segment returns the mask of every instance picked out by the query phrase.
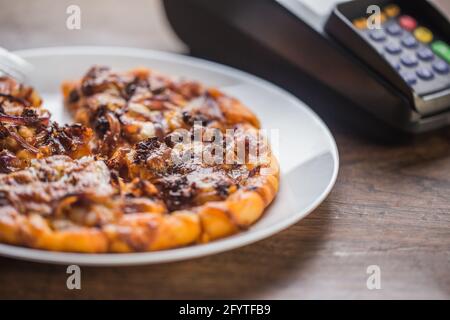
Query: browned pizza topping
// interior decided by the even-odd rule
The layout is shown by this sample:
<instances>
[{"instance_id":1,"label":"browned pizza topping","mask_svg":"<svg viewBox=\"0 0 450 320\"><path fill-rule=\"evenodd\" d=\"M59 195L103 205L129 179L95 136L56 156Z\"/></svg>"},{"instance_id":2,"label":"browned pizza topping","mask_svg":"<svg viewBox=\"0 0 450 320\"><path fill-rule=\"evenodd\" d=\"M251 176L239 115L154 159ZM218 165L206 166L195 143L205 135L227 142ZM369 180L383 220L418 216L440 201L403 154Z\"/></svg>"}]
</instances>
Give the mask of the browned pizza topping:
<instances>
[{"instance_id":1,"label":"browned pizza topping","mask_svg":"<svg viewBox=\"0 0 450 320\"><path fill-rule=\"evenodd\" d=\"M13 149L22 148L34 154L38 154L39 150L28 142L22 136L17 130L16 128L8 127L7 127L0 123L1 127L0 131L2 132L0 136L4 137L8 137L12 139L12 140L7 141L7 144ZM5 149L9 148L5 145Z\"/></svg>"},{"instance_id":2,"label":"browned pizza topping","mask_svg":"<svg viewBox=\"0 0 450 320\"><path fill-rule=\"evenodd\" d=\"M80 96L77 89L73 89L73 91L72 89L69 95L69 100L68 98L69 103L75 103L79 101L80 97Z\"/></svg>"},{"instance_id":3,"label":"browned pizza topping","mask_svg":"<svg viewBox=\"0 0 450 320\"><path fill-rule=\"evenodd\" d=\"M0 152L0 173L9 173L18 170L20 167L20 162L14 154L7 150L3 150L1 151Z\"/></svg>"},{"instance_id":4,"label":"browned pizza topping","mask_svg":"<svg viewBox=\"0 0 450 320\"><path fill-rule=\"evenodd\" d=\"M172 211L190 206L195 196L196 188L195 184L189 183L186 176L172 175L160 179L155 182L156 187L159 189L162 194L162 198L166 205L169 210Z\"/></svg>"},{"instance_id":5,"label":"browned pizza topping","mask_svg":"<svg viewBox=\"0 0 450 320\"><path fill-rule=\"evenodd\" d=\"M57 123L53 122L50 126L39 132L36 136L36 147L42 147L44 146L50 148L50 154L64 154L69 155L76 151L81 147L85 147L88 143L92 135L91 130L78 124L67 125L60 127Z\"/></svg>"},{"instance_id":6,"label":"browned pizza topping","mask_svg":"<svg viewBox=\"0 0 450 320\"><path fill-rule=\"evenodd\" d=\"M15 81L14 79L6 77L0 77L0 110L4 113L10 114L9 109L14 109L15 105L19 105L19 109L27 108L31 107L38 108L41 106L42 100L33 88L23 85Z\"/></svg>"},{"instance_id":7,"label":"browned pizza topping","mask_svg":"<svg viewBox=\"0 0 450 320\"><path fill-rule=\"evenodd\" d=\"M206 90L205 89L202 85L197 82L189 81L182 81L178 82L173 82L171 85L171 89L180 94L185 98L189 100L199 97L204 94Z\"/></svg>"},{"instance_id":8,"label":"browned pizza topping","mask_svg":"<svg viewBox=\"0 0 450 320\"><path fill-rule=\"evenodd\" d=\"M12 79L0 78L0 221L12 221L21 216L31 218L34 224L47 225L54 230L60 231L88 227L118 238L134 250L149 250L148 243L154 236L154 229L161 215L174 213L169 218L175 218L180 210L188 209L197 214L205 203L225 200L239 190L253 188L246 183L260 174L260 165L251 166L241 162L234 147L239 143L244 144L244 161L256 136L253 131L259 124L253 114L235 100L214 89L209 89L193 81L174 80L145 69L137 69L131 72L116 73L104 66L95 66L78 82L67 83L63 87L66 105L73 113L76 123L62 126L50 121L50 113L42 107L40 98L32 88L20 85ZM228 145L220 139L227 135L228 130L237 134ZM231 162L216 162L220 157L224 161L230 156ZM191 223L199 223L197 215ZM196 150L200 145L202 149L199 155ZM121 247L112 250L125 250ZM245 135L250 130L251 136Z\"/></svg>"},{"instance_id":9,"label":"browned pizza topping","mask_svg":"<svg viewBox=\"0 0 450 320\"><path fill-rule=\"evenodd\" d=\"M33 114L30 116L31 115L19 116L14 116L3 114L0 113L0 121L3 123L7 123L17 125L28 125L26 126L48 125L49 121L49 117L38 117L33 110L25 110L24 111L25 114L28 111L28 114Z\"/></svg>"},{"instance_id":10,"label":"browned pizza topping","mask_svg":"<svg viewBox=\"0 0 450 320\"><path fill-rule=\"evenodd\" d=\"M252 177L255 176L255 175L260 173L260 170L261 166L257 166L253 168L249 171L248 176L248 177Z\"/></svg>"},{"instance_id":11,"label":"browned pizza topping","mask_svg":"<svg viewBox=\"0 0 450 320\"><path fill-rule=\"evenodd\" d=\"M195 81L177 81L146 70L124 73L114 73L108 67L97 66L90 69L77 87L72 85L67 89L66 102L69 108L74 112L75 120L94 129L99 139L106 140L103 144L109 145L107 154L111 155L117 148L124 144L130 145L156 136L161 141L175 129L180 128L188 129L197 124L209 127L217 127L225 131L225 123L231 127L237 123L253 121L252 115L239 105L237 101L227 98L216 90L207 89ZM230 106L236 109L235 113L229 113Z\"/></svg>"},{"instance_id":12,"label":"browned pizza topping","mask_svg":"<svg viewBox=\"0 0 450 320\"><path fill-rule=\"evenodd\" d=\"M0 192L4 194L10 203L23 214L35 212L46 215L52 214L54 205L69 195L94 194L98 197L107 197L113 194L114 191L110 184L110 178L109 171L105 164L101 161L96 161L92 158L85 158L75 161L66 156L52 156L47 158L32 161L29 168L6 175L0 175Z\"/></svg>"},{"instance_id":13,"label":"browned pizza topping","mask_svg":"<svg viewBox=\"0 0 450 320\"><path fill-rule=\"evenodd\" d=\"M223 120L223 115L217 103L209 94L206 94L193 100L188 104L184 107L184 111L182 112L183 120L187 125L192 126L195 124L206 126L213 121L218 121Z\"/></svg>"},{"instance_id":14,"label":"browned pizza topping","mask_svg":"<svg viewBox=\"0 0 450 320\"><path fill-rule=\"evenodd\" d=\"M136 148L136 152L134 157L134 161L137 163L145 163L153 151L159 148L160 148L161 144L158 140L157 137L153 137L141 142L137 143Z\"/></svg>"},{"instance_id":15,"label":"browned pizza topping","mask_svg":"<svg viewBox=\"0 0 450 320\"><path fill-rule=\"evenodd\" d=\"M3 104L7 101L13 103L17 103L24 106L24 107L28 107L30 106L30 102L23 98L11 95L12 94L2 93L0 91L1 105L3 109Z\"/></svg>"},{"instance_id":16,"label":"browned pizza topping","mask_svg":"<svg viewBox=\"0 0 450 320\"><path fill-rule=\"evenodd\" d=\"M113 83L114 79L110 77L109 68L102 66L95 66L90 69L82 80L81 86L81 90L84 95L89 96L104 89L108 84Z\"/></svg>"}]
</instances>

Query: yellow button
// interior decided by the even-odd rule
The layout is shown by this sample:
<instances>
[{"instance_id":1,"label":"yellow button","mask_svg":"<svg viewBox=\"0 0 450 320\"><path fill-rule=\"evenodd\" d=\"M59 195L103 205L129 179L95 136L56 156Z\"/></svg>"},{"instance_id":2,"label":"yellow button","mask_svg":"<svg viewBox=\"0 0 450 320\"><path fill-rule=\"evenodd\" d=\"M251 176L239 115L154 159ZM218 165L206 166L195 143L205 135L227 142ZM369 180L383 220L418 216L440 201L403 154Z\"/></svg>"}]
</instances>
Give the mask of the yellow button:
<instances>
[{"instance_id":1,"label":"yellow button","mask_svg":"<svg viewBox=\"0 0 450 320\"><path fill-rule=\"evenodd\" d=\"M390 18L398 16L400 14L400 10L401 11L399 6L394 4L393 4L386 6L384 9L385 14Z\"/></svg>"},{"instance_id":2,"label":"yellow button","mask_svg":"<svg viewBox=\"0 0 450 320\"><path fill-rule=\"evenodd\" d=\"M358 29L366 29L367 27L367 19L363 17L359 18L358 18L354 20L353 21L353 25Z\"/></svg>"},{"instance_id":3,"label":"yellow button","mask_svg":"<svg viewBox=\"0 0 450 320\"><path fill-rule=\"evenodd\" d=\"M427 28L423 27L419 27L415 29L414 34L414 35L418 41L419 40L420 42L427 43L431 42L433 39L433 33Z\"/></svg>"},{"instance_id":4,"label":"yellow button","mask_svg":"<svg viewBox=\"0 0 450 320\"><path fill-rule=\"evenodd\" d=\"M386 22L387 18L386 14L382 12L380 12L378 16L378 14L374 15L374 18L377 19L379 17L381 23L384 24L382 23Z\"/></svg>"}]
</instances>

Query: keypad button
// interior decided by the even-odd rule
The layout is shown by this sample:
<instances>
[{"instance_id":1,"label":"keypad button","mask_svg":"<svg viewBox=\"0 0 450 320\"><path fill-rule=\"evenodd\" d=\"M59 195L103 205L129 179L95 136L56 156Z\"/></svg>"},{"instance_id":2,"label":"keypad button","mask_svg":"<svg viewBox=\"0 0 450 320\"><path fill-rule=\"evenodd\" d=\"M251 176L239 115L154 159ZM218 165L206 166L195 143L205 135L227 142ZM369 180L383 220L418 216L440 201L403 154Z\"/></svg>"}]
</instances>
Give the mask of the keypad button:
<instances>
[{"instance_id":1,"label":"keypad button","mask_svg":"<svg viewBox=\"0 0 450 320\"><path fill-rule=\"evenodd\" d=\"M418 28L414 30L414 35L417 40L423 43L430 43L433 39L433 34L428 28L422 27L418 27Z\"/></svg>"},{"instance_id":2,"label":"keypad button","mask_svg":"<svg viewBox=\"0 0 450 320\"><path fill-rule=\"evenodd\" d=\"M379 29L375 29L375 30L370 31L369 35L371 39L378 42L382 42L382 41L386 40L386 35L383 30Z\"/></svg>"},{"instance_id":3,"label":"keypad button","mask_svg":"<svg viewBox=\"0 0 450 320\"><path fill-rule=\"evenodd\" d=\"M403 33L403 29L397 24L390 24L386 29L387 33L391 34L389 35L397 36L401 35Z\"/></svg>"},{"instance_id":4,"label":"keypad button","mask_svg":"<svg viewBox=\"0 0 450 320\"><path fill-rule=\"evenodd\" d=\"M426 80L430 80L434 78L434 74L433 73L430 69L425 67L422 67L417 69L416 73L421 79Z\"/></svg>"},{"instance_id":5,"label":"keypad button","mask_svg":"<svg viewBox=\"0 0 450 320\"><path fill-rule=\"evenodd\" d=\"M367 28L367 19L363 17L362 18L358 18L354 20L353 21L353 25L358 29L362 30Z\"/></svg>"},{"instance_id":6,"label":"keypad button","mask_svg":"<svg viewBox=\"0 0 450 320\"><path fill-rule=\"evenodd\" d=\"M379 15L380 22L383 24L384 23L387 21L387 15L383 12L382 11ZM378 16L377 14L376 19Z\"/></svg>"},{"instance_id":7,"label":"keypad button","mask_svg":"<svg viewBox=\"0 0 450 320\"><path fill-rule=\"evenodd\" d=\"M438 55L449 63L450 63L450 46L448 46L445 42L441 41L435 41L437 42L433 42L431 46L434 53Z\"/></svg>"},{"instance_id":8,"label":"keypad button","mask_svg":"<svg viewBox=\"0 0 450 320\"><path fill-rule=\"evenodd\" d=\"M407 66L408 67L414 67L418 64L418 60L414 55L410 54L404 54L400 59L403 65Z\"/></svg>"},{"instance_id":9,"label":"keypad button","mask_svg":"<svg viewBox=\"0 0 450 320\"><path fill-rule=\"evenodd\" d=\"M417 79L414 73L412 72L402 72L401 75L404 80L410 85L413 85L417 83Z\"/></svg>"},{"instance_id":10,"label":"keypad button","mask_svg":"<svg viewBox=\"0 0 450 320\"><path fill-rule=\"evenodd\" d=\"M430 61L434 59L434 55L432 51L428 48L426 47L422 47L424 48L420 48L417 52L417 55L420 60L426 61Z\"/></svg>"},{"instance_id":11,"label":"keypad button","mask_svg":"<svg viewBox=\"0 0 450 320\"><path fill-rule=\"evenodd\" d=\"M418 43L414 37L410 35L407 35L407 36L403 38L401 42L403 46L405 46L407 48L414 48L418 46Z\"/></svg>"},{"instance_id":12,"label":"keypad button","mask_svg":"<svg viewBox=\"0 0 450 320\"><path fill-rule=\"evenodd\" d=\"M417 21L413 18L412 17L407 15L404 15L399 18L399 22L400 26L406 30L410 31L414 30L417 26Z\"/></svg>"},{"instance_id":13,"label":"keypad button","mask_svg":"<svg viewBox=\"0 0 450 320\"><path fill-rule=\"evenodd\" d=\"M403 51L402 50L401 46L396 43L391 43L393 42L386 44L385 47L386 52L390 53L391 54L399 54Z\"/></svg>"},{"instance_id":14,"label":"keypad button","mask_svg":"<svg viewBox=\"0 0 450 320\"><path fill-rule=\"evenodd\" d=\"M387 17L385 13L383 12L378 13L380 14L375 14L370 18L373 18L373 21L376 21L378 24L378 21L382 24L386 22L387 21Z\"/></svg>"},{"instance_id":15,"label":"keypad button","mask_svg":"<svg viewBox=\"0 0 450 320\"><path fill-rule=\"evenodd\" d=\"M435 71L440 74L448 74L450 71L449 65L443 61L439 60L437 61L435 61L432 66Z\"/></svg>"},{"instance_id":16,"label":"keypad button","mask_svg":"<svg viewBox=\"0 0 450 320\"><path fill-rule=\"evenodd\" d=\"M390 4L384 8L384 11L387 16L391 18L398 16L400 13L400 8L399 6L394 4Z\"/></svg>"}]
</instances>

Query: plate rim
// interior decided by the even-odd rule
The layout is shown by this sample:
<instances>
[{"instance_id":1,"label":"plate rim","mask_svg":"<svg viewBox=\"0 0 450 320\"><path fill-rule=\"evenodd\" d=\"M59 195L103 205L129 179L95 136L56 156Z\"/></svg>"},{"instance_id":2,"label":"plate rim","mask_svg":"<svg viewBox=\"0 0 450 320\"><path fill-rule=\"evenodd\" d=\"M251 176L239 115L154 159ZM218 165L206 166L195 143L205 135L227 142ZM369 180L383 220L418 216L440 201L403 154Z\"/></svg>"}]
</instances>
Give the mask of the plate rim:
<instances>
[{"instance_id":1,"label":"plate rim","mask_svg":"<svg viewBox=\"0 0 450 320\"><path fill-rule=\"evenodd\" d=\"M304 103L288 91L278 86L256 76L229 66L206 60L181 54L148 49L116 46L59 46L36 48L15 51L13 52L25 58L30 56L63 55L83 54L88 55L109 55L157 59L185 64L203 69L212 71L252 83L268 91L282 95L296 107L302 109L322 130L330 144L332 157L334 163L332 177L320 195L309 206L287 218L265 228L249 233L241 233L237 235L203 244L153 252L88 254L84 253L56 252L23 247L0 243L0 255L5 257L29 261L53 264L66 265L74 264L82 266L124 266L157 264L197 258L236 249L259 241L281 232L304 218L317 208L327 197L335 184L339 170L339 155L336 142L328 127L319 116Z\"/></svg>"}]
</instances>

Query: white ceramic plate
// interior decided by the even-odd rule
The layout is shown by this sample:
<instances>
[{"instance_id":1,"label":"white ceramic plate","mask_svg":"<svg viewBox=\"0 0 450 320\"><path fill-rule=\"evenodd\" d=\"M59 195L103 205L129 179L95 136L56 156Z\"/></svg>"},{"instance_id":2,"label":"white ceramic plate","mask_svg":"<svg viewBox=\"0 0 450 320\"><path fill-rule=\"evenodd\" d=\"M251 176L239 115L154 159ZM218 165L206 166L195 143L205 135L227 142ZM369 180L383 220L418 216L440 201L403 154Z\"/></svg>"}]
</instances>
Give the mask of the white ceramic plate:
<instances>
[{"instance_id":1,"label":"white ceramic plate","mask_svg":"<svg viewBox=\"0 0 450 320\"><path fill-rule=\"evenodd\" d=\"M255 112L262 122L264 129L279 129L278 147L275 140L273 147L278 150L281 170L281 186L278 196L260 220L248 230L233 236L206 244L156 252L121 254L84 254L51 252L0 244L0 254L8 257L50 263L107 266L114 265L132 265L167 262L198 257L221 252L249 244L270 236L294 224L313 210L325 199L335 182L338 171L338 153L334 139L325 125L307 106L287 92L265 81L235 69L210 62L179 55L129 48L91 47L63 47L26 50L17 52L36 67L30 77L31 82L43 96L46 107L52 112L54 119L63 122L70 121L62 106L60 91L61 81L69 79L79 79L93 63L108 65L117 70L124 70L138 66L146 66L168 74L194 79L219 88L241 100Z\"/></svg>"}]
</instances>

